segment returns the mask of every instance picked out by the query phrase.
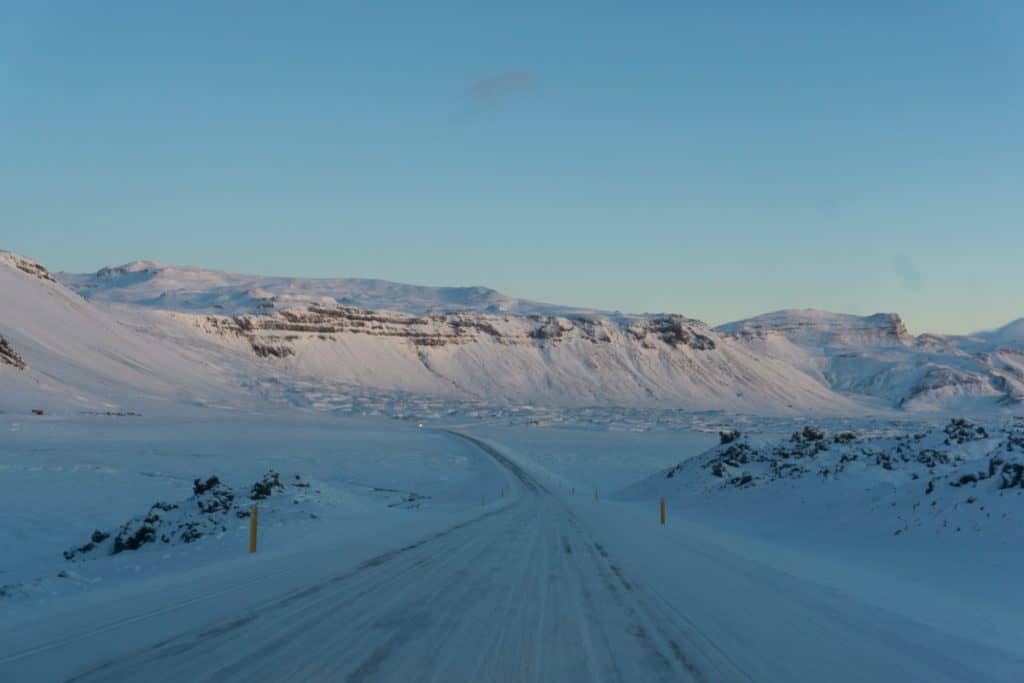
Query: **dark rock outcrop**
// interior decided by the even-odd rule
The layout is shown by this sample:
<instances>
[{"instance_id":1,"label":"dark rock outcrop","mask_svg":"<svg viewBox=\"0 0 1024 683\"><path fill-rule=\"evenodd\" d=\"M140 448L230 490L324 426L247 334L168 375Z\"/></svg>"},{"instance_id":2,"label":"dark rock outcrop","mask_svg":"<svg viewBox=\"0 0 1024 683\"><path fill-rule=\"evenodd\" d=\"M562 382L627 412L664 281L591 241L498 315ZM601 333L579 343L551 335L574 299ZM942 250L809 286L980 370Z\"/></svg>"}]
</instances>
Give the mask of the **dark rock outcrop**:
<instances>
[{"instance_id":1,"label":"dark rock outcrop","mask_svg":"<svg viewBox=\"0 0 1024 683\"><path fill-rule=\"evenodd\" d=\"M273 311L260 315L248 314L233 317L208 315L201 318L200 325L213 334L246 338L257 355L264 358L285 358L295 353L292 343L306 334L326 341L344 333L405 339L419 347L437 347L486 341L507 345L534 345L543 347L578 340L599 344L612 343L613 336L625 334L651 348L660 343L676 349L687 348L699 351L714 350L717 345L712 332L701 323L681 316L661 316L641 319L623 320L580 315L562 316L532 315L523 317L480 313L452 313L441 315L416 316L397 312L375 311L340 305L311 304L307 307Z\"/></svg>"},{"instance_id":2,"label":"dark rock outcrop","mask_svg":"<svg viewBox=\"0 0 1024 683\"><path fill-rule=\"evenodd\" d=\"M5 257L5 261L24 273L48 282L57 284L57 281L43 265L30 259L8 252L2 252Z\"/></svg>"},{"instance_id":3,"label":"dark rock outcrop","mask_svg":"<svg viewBox=\"0 0 1024 683\"><path fill-rule=\"evenodd\" d=\"M27 365L19 354L12 348L7 340L2 336L0 336L0 365L9 365L21 370L26 369Z\"/></svg>"}]
</instances>

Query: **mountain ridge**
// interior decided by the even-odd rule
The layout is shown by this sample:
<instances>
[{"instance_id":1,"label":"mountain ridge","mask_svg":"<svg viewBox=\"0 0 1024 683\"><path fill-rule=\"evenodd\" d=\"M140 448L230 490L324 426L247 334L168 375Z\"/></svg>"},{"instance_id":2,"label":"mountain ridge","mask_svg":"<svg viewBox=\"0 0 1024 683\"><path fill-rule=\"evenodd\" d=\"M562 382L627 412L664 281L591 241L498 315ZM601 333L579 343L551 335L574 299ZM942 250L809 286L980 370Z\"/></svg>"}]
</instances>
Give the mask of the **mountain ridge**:
<instances>
[{"instance_id":1,"label":"mountain ridge","mask_svg":"<svg viewBox=\"0 0 1024 683\"><path fill-rule=\"evenodd\" d=\"M1024 317L1012 321L996 329L983 331L975 333L970 336L984 339L992 343L1024 348Z\"/></svg>"},{"instance_id":2,"label":"mountain ridge","mask_svg":"<svg viewBox=\"0 0 1024 683\"><path fill-rule=\"evenodd\" d=\"M555 305L515 298L484 286L432 286L414 285L373 278L308 278L232 273L196 267L183 267L142 260L118 266L108 266L88 274L58 273L56 277L64 284L88 299L113 303L129 303L185 312L203 313L246 314L328 301L342 305L378 310L395 310L407 313L424 314L470 311L498 313L598 312L589 309Z\"/></svg>"},{"instance_id":3,"label":"mountain ridge","mask_svg":"<svg viewBox=\"0 0 1024 683\"><path fill-rule=\"evenodd\" d=\"M681 315L612 313L518 300L487 288L430 288L376 280L267 278L138 261L85 275L51 274L40 263L2 251L0 262L21 277L34 278L50 297L74 296L86 306L86 316L133 335L133 349L151 338L173 347L174 360L216 357L233 383L244 384L253 376L273 376L285 383L298 379L477 400L562 405L633 405L760 412L825 412L898 409L917 411L1013 409L1024 398L1024 352L1004 349L977 336L910 335L897 313L856 316L809 309L780 310L715 327ZM10 302L0 296L0 330L33 368L34 338L6 328L18 317L5 314ZM69 327L88 326L79 317ZM36 326L36 336L52 334ZM22 309L21 321L34 323Z\"/></svg>"}]
</instances>

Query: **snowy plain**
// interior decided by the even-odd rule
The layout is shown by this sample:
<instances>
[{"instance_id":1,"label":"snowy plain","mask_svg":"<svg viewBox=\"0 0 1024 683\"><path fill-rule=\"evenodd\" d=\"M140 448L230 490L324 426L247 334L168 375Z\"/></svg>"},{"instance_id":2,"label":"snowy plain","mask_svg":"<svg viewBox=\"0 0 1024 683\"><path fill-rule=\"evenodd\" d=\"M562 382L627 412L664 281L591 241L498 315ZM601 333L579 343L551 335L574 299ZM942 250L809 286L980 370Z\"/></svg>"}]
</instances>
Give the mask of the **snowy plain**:
<instances>
[{"instance_id":1,"label":"snowy plain","mask_svg":"<svg viewBox=\"0 0 1024 683\"><path fill-rule=\"evenodd\" d=\"M998 533L948 536L900 535L838 517L819 500L802 500L767 488L687 498L647 486L681 463L695 462L721 438L716 431L618 429L609 425L529 426L494 420L406 421L326 417L166 419L116 417L5 419L3 519L18 519L4 528L5 581L20 580L3 602L0 668L7 680L60 680L85 673L85 680L316 679L329 675L381 681L414 674L425 680L968 680L1017 680L1024 644L1024 603L1012 588L1024 557ZM95 528L114 528L159 500L188 501L194 479L214 474L245 487L270 469L302 476L312 489L286 490L262 501L260 552L248 556L244 518L222 533L187 543L155 543L116 555L66 561L60 551L85 541ZM784 439L783 424L745 420L761 443ZM478 446L451 432L477 438L524 472L525 481ZM403 655L379 659L379 646L398 638ZM668 525L658 524L657 497L668 496ZM868 431L891 431L890 423L863 422ZM565 649L581 647L586 656L565 660ZM258 654L275 641L281 656ZM549 621L550 632L537 625L538 614ZM413 609L425 599L431 611Z\"/></svg>"}]
</instances>

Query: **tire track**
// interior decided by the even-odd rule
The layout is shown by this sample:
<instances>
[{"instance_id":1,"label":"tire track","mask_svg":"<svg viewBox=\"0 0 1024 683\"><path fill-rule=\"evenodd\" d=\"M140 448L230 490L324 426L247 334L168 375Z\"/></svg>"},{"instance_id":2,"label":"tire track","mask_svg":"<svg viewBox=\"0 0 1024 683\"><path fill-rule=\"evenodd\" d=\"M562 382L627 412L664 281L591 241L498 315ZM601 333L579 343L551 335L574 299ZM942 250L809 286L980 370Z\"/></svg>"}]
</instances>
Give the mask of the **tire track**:
<instances>
[{"instance_id":1,"label":"tire track","mask_svg":"<svg viewBox=\"0 0 1024 683\"><path fill-rule=\"evenodd\" d=\"M516 478L524 493L507 504L412 543L369 559L354 568L245 610L220 623L185 633L118 660L106 662L74 679L80 682L133 680L162 681L226 681L333 680L359 682L406 680L441 681L677 681L744 680L704 675L678 643L686 641L686 626L626 574L568 507L522 467L487 443L451 430L449 434L473 445Z\"/></svg>"}]
</instances>

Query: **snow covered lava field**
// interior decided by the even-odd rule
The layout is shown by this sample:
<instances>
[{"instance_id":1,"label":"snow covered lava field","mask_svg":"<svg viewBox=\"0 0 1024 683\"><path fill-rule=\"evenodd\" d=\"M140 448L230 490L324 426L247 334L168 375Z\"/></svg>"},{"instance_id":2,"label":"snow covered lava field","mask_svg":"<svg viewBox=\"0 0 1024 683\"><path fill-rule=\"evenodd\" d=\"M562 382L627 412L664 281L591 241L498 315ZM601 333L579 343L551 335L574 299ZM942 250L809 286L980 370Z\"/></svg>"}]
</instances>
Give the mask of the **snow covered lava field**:
<instances>
[{"instance_id":1,"label":"snow covered lava field","mask_svg":"<svg viewBox=\"0 0 1024 683\"><path fill-rule=\"evenodd\" d=\"M511 300L484 289L445 291L354 282L292 283L137 265L90 276L53 276L32 261L5 254L0 274L0 680L381 680L1018 681L1024 666L1024 430L1019 337L1009 325L996 337L910 338L891 317L865 319L799 312L718 328L667 316L616 318ZM259 551L248 554L248 510L259 505ZM657 518L661 498L667 503L667 525ZM615 400L595 401L606 388Z\"/></svg>"}]
</instances>

